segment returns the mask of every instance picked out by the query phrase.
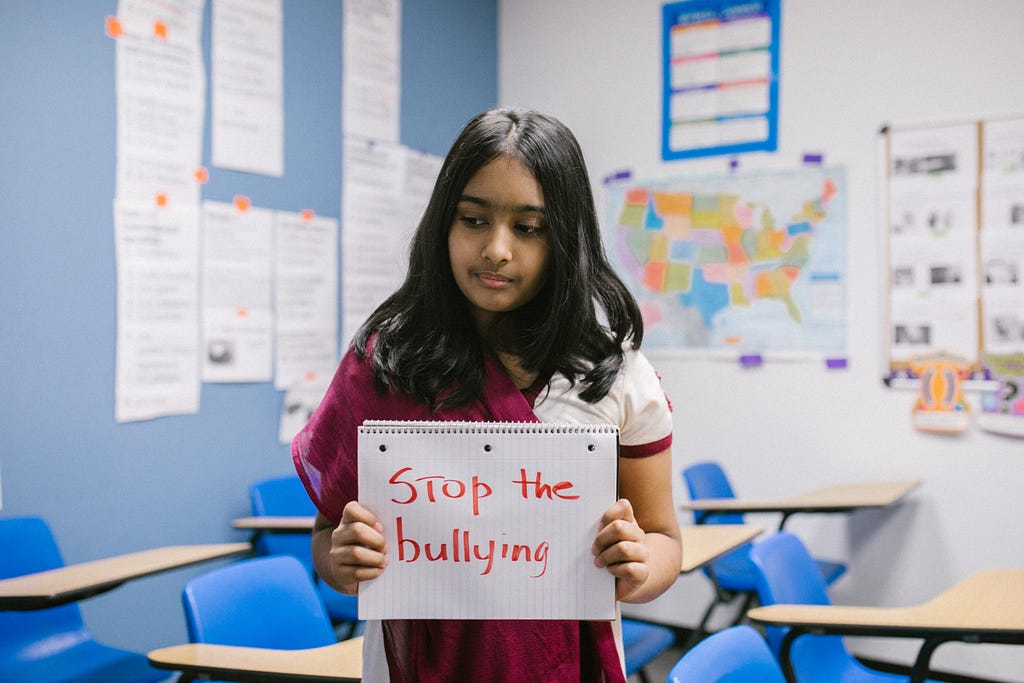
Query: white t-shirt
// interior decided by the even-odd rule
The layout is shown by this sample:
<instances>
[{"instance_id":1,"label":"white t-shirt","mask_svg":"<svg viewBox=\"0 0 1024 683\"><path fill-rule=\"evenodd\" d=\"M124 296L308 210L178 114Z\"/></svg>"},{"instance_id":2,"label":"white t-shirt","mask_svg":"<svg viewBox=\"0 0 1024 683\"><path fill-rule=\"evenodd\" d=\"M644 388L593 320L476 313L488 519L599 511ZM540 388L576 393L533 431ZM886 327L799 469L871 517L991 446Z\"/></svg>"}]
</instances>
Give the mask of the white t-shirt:
<instances>
[{"instance_id":1,"label":"white t-shirt","mask_svg":"<svg viewBox=\"0 0 1024 683\"><path fill-rule=\"evenodd\" d=\"M619 427L620 456L629 457L640 457L660 452L670 447L672 430L671 408L655 370L642 353L627 346L624 350L624 360L620 373L606 396L594 404L583 401L578 395L583 388L578 381L573 387L567 378L557 372L551 379L547 388L542 389L533 407L534 414L543 422L579 424L610 424Z\"/></svg>"}]
</instances>

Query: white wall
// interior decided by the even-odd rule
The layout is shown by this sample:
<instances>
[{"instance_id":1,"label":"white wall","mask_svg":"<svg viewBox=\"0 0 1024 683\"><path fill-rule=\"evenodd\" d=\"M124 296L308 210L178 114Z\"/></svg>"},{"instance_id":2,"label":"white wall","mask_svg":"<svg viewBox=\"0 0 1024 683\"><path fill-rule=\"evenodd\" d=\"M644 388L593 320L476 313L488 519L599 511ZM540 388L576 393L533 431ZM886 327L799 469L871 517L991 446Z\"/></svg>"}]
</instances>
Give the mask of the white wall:
<instances>
[{"instance_id":1,"label":"white wall","mask_svg":"<svg viewBox=\"0 0 1024 683\"><path fill-rule=\"evenodd\" d=\"M977 570L998 566L1024 566L1024 524L1018 502L1024 487L1024 442L973 431L957 437L924 435L909 426L914 392L889 390L881 383L884 301L884 228L879 218L878 131L883 124L937 123L1024 113L1024 3L1017 0L860 0L783 0L779 151L742 156L739 170L798 167L804 152L823 152L827 163L847 167L849 254L849 370L828 372L819 365L770 363L759 369L741 370L736 364L672 359L651 354L675 407L675 469L710 457L724 462L739 493L746 496L782 495L812 486L847 480L922 478L924 485L896 509L843 516L794 517L786 527L800 535L816 554L848 561L849 573L831 590L834 602L899 606L921 601ZM593 180L625 167L642 179L726 172L726 159L663 163L660 159L661 2L653 0L499 0L499 101L538 108L561 118L579 135ZM932 661L936 668L1010 681L1024 681L1024 647L948 644L938 649ZM712 594L700 573L683 577L670 592L650 605L628 608L629 613L692 626ZM858 638L849 644L860 655L910 664L919 642ZM778 517L751 518L773 528ZM677 476L676 501L687 497Z\"/></svg>"}]
</instances>

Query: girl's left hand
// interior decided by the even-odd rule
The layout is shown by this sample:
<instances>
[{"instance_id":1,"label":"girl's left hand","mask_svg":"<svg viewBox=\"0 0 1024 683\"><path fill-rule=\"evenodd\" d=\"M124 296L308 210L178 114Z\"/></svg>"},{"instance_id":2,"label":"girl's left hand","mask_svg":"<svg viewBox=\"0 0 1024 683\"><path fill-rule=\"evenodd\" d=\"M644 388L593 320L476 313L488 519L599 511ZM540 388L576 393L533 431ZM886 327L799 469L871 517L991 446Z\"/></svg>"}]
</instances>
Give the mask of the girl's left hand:
<instances>
[{"instance_id":1,"label":"girl's left hand","mask_svg":"<svg viewBox=\"0 0 1024 683\"><path fill-rule=\"evenodd\" d=\"M600 530L592 547L596 566L606 568L616 579L616 599L621 600L633 593L646 582L650 574L650 552L645 542L645 533L636 520L632 505L628 499L622 498L606 510L602 517Z\"/></svg>"}]
</instances>

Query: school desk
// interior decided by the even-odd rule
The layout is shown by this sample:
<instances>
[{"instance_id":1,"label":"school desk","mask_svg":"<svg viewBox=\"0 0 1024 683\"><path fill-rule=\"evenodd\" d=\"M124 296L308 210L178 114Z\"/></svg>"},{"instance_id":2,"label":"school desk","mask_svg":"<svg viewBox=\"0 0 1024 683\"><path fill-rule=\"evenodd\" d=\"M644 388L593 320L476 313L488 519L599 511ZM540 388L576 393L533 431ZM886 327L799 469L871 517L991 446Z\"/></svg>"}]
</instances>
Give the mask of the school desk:
<instances>
[{"instance_id":1,"label":"school desk","mask_svg":"<svg viewBox=\"0 0 1024 683\"><path fill-rule=\"evenodd\" d=\"M741 524L733 525L680 526L683 550L682 554L681 573L687 573L696 570L722 555L750 540L762 532L762 528L756 525ZM264 533L310 533L313 527L315 517L299 516L255 516L251 517L236 518L232 523L234 528L252 530L255 534Z\"/></svg>"},{"instance_id":2,"label":"school desk","mask_svg":"<svg viewBox=\"0 0 1024 683\"><path fill-rule=\"evenodd\" d=\"M797 513L846 513L868 508L883 508L895 504L920 484L920 480L906 480L833 484L788 497L764 499L720 498L695 499L683 504L684 509L700 512L698 523L703 523L710 516L716 513L782 513L779 530L783 528L790 516Z\"/></svg>"},{"instance_id":3,"label":"school desk","mask_svg":"<svg viewBox=\"0 0 1024 683\"><path fill-rule=\"evenodd\" d=\"M781 645L780 658L789 681L795 681L790 655L793 640L806 633L889 637L922 638L923 642L913 665L910 681L914 683L924 681L928 672L931 655L939 645L948 642L1024 644L1024 569L990 569L971 575L925 603L908 607L856 607L852 606L779 604L754 608L747 615L751 621L774 626L790 627Z\"/></svg>"},{"instance_id":4,"label":"school desk","mask_svg":"<svg viewBox=\"0 0 1024 683\"><path fill-rule=\"evenodd\" d=\"M362 680L362 636L323 647L295 650L286 650L196 643L179 645L153 650L147 654L149 662L156 668L182 672L189 675L228 681L257 681L261 682L314 681L343 683Z\"/></svg>"},{"instance_id":5,"label":"school desk","mask_svg":"<svg viewBox=\"0 0 1024 683\"><path fill-rule=\"evenodd\" d=\"M32 610L52 607L89 598L108 591L130 580L207 561L250 553L252 549L250 542L236 543L187 545L161 547L97 560L84 562L44 571L0 580L0 610Z\"/></svg>"},{"instance_id":6,"label":"school desk","mask_svg":"<svg viewBox=\"0 0 1024 683\"><path fill-rule=\"evenodd\" d=\"M682 546L682 560L681 573L687 573L703 567L719 557L751 540L763 531L760 526L749 524L717 524L715 525L692 525L680 526Z\"/></svg>"}]
</instances>

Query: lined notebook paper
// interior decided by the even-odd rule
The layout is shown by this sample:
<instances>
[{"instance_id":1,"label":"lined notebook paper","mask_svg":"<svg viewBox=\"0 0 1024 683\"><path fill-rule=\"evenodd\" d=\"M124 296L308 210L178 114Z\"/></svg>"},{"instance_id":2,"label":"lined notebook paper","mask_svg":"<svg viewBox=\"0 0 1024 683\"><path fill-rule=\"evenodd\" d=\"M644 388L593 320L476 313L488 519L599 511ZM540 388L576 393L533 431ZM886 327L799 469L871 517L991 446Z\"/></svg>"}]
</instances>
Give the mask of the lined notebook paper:
<instances>
[{"instance_id":1,"label":"lined notebook paper","mask_svg":"<svg viewBox=\"0 0 1024 683\"><path fill-rule=\"evenodd\" d=\"M389 564L380 578L360 584L359 615L361 619L423 618L480 619L564 619L611 620L615 614L614 579L606 570L594 567L591 549L603 513L616 499L618 430L614 426L476 422L366 422L359 430L359 500L381 520L387 541Z\"/></svg>"}]
</instances>

